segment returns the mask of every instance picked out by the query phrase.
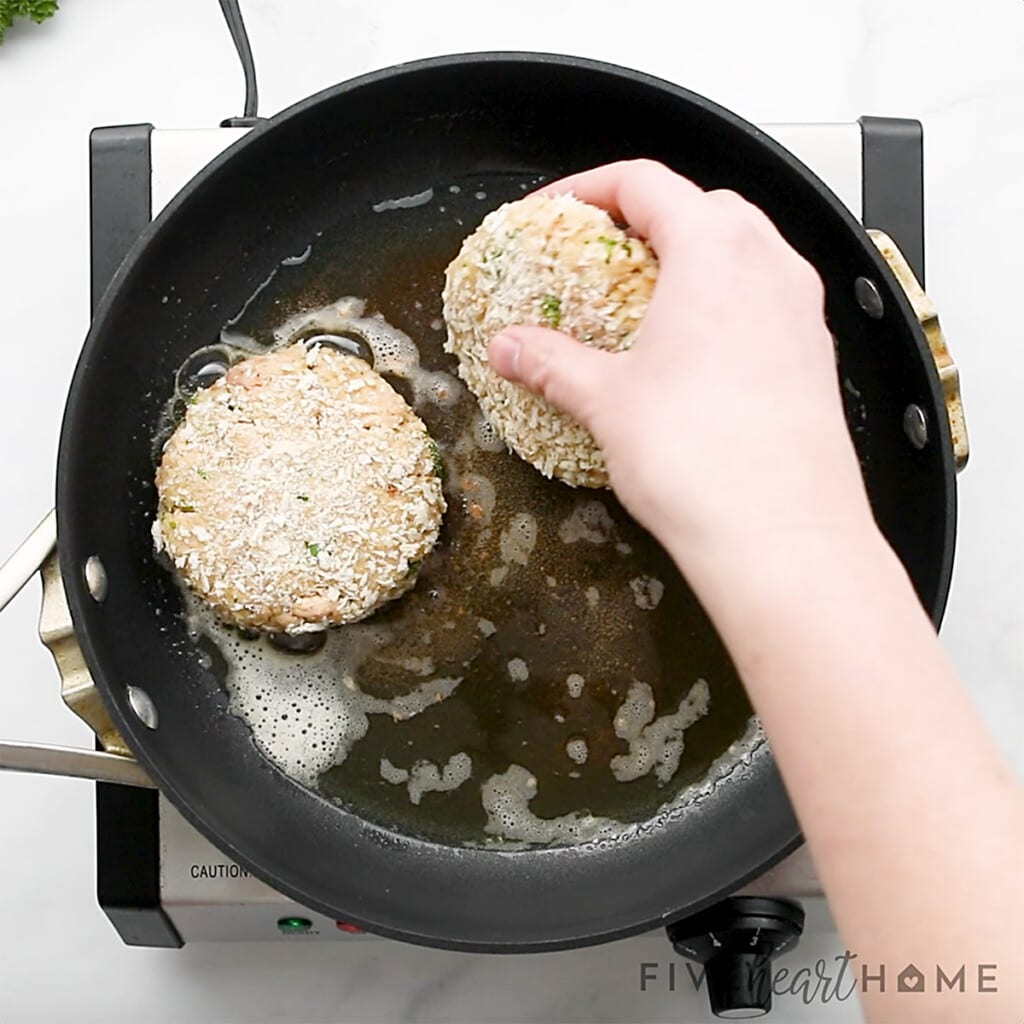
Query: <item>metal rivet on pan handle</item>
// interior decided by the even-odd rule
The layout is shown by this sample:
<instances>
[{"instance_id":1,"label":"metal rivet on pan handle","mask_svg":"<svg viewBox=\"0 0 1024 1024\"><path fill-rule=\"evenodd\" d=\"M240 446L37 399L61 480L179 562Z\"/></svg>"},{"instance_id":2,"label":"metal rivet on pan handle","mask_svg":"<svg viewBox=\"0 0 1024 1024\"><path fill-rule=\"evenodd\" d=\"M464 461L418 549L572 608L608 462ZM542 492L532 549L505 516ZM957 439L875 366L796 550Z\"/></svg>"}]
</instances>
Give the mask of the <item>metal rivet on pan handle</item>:
<instances>
[{"instance_id":1,"label":"metal rivet on pan handle","mask_svg":"<svg viewBox=\"0 0 1024 1024\"><path fill-rule=\"evenodd\" d=\"M158 715L156 707L148 693L140 687L130 685L125 689L129 705L136 716L148 729L155 730L158 725Z\"/></svg>"},{"instance_id":2,"label":"metal rivet on pan handle","mask_svg":"<svg viewBox=\"0 0 1024 1024\"><path fill-rule=\"evenodd\" d=\"M915 449L923 449L928 442L928 427L927 418L923 410L917 404L909 404L904 412L903 423L904 432Z\"/></svg>"},{"instance_id":3,"label":"metal rivet on pan handle","mask_svg":"<svg viewBox=\"0 0 1024 1024\"><path fill-rule=\"evenodd\" d=\"M868 234L905 293L922 328L934 362L942 389L950 431L955 466L958 471L963 469L968 460L970 448L960 388L959 373L950 353L941 329L935 307L924 291L902 253L890 237L881 231L870 229ZM905 414L904 425L906 430L907 419Z\"/></svg>"},{"instance_id":4,"label":"metal rivet on pan handle","mask_svg":"<svg viewBox=\"0 0 1024 1024\"><path fill-rule=\"evenodd\" d=\"M62 694L66 702L93 727L108 750L100 751L0 740L0 770L68 776L143 787L153 787L145 771L128 753L123 741L110 724L75 639L56 556L56 515L52 509L11 557L0 568L0 611L39 570L43 577L43 607L40 624L40 635L55 657L62 680ZM90 587L88 566L83 566L83 573L91 593L96 585L97 575ZM108 752L119 745L121 749L116 753Z\"/></svg>"},{"instance_id":5,"label":"metal rivet on pan handle","mask_svg":"<svg viewBox=\"0 0 1024 1024\"><path fill-rule=\"evenodd\" d=\"M861 309L870 317L874 319L881 319L884 314L884 303L876 283L868 278L862 276L855 279L854 288L855 297Z\"/></svg>"},{"instance_id":6,"label":"metal rivet on pan handle","mask_svg":"<svg viewBox=\"0 0 1024 1024\"><path fill-rule=\"evenodd\" d=\"M108 580L105 568L98 556L92 555L86 561L84 567L84 576L87 588L90 594L97 603L101 603L105 600L108 590Z\"/></svg>"}]
</instances>

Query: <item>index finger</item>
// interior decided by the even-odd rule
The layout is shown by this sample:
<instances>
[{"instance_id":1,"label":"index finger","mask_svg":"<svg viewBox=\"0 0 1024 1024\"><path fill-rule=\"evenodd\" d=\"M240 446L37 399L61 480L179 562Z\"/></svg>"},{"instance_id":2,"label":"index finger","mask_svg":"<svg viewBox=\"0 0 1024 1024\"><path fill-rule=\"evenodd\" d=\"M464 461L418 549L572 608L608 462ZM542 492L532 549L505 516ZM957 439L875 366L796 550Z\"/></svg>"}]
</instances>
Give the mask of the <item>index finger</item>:
<instances>
[{"instance_id":1,"label":"index finger","mask_svg":"<svg viewBox=\"0 0 1024 1024\"><path fill-rule=\"evenodd\" d=\"M616 220L627 223L642 237L649 240L657 252L664 253L679 236L678 227L696 207L705 194L699 186L655 160L638 159L615 162L571 175L550 183L537 190L538 194L552 196L571 192L581 200L603 208Z\"/></svg>"}]
</instances>

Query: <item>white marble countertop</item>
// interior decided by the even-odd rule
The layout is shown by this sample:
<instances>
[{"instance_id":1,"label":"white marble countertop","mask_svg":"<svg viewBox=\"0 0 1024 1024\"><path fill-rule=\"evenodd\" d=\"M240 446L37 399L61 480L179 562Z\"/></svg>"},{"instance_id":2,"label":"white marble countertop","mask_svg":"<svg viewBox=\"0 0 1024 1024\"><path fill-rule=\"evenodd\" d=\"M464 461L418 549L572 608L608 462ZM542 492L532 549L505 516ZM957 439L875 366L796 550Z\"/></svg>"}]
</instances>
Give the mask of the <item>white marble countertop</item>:
<instances>
[{"instance_id":1,"label":"white marble countertop","mask_svg":"<svg viewBox=\"0 0 1024 1024\"><path fill-rule=\"evenodd\" d=\"M973 455L961 484L961 524L956 574L943 637L1001 744L1024 772L1024 472L1019 319L1014 308L1023 275L1019 229L1024 222L1024 8L1018 0L983 0L968 7L950 0L861 0L841 5L809 0L726 0L713 4L650 4L633 8L598 0L522 0L514 5L486 5L468 0L345 2L330 0L242 0L259 70L262 114L273 112L314 91L366 70L421 56L478 49L534 49L575 53L636 67L686 85L757 121L849 121L862 114L912 116L925 122L928 282L962 373ZM684 975L668 990L669 949L660 934L584 951L514 959L447 954L377 940L320 946L202 945L171 952L125 948L95 903L91 786L80 782L0 775L5 822L0 852L0 1021L179 1021L710 1021L705 995L693 993ZM93 125L149 121L166 128L212 126L241 107L241 75L215 0L99 0L67 4L50 23L14 27L0 50L0 425L4 481L0 512L0 554L13 549L51 504L57 437L66 388L88 322L87 135ZM72 744L88 742L85 729L60 705L55 671L35 635L38 589L34 584L4 613L0 732L6 736ZM773 1021L859 1020L854 999L807 1006L796 996L778 1000ZM837 937L818 931L787 960L791 970L840 953ZM662 978L641 992L640 963L659 962Z\"/></svg>"}]
</instances>

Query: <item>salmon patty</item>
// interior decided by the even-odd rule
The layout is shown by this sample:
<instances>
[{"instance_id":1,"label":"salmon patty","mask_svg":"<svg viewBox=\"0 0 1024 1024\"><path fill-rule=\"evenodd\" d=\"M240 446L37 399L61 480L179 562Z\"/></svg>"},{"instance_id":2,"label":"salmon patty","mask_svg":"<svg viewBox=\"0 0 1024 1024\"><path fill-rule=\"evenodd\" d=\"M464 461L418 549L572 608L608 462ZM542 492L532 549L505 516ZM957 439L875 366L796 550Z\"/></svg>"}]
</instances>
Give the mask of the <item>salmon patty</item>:
<instances>
[{"instance_id":1,"label":"salmon patty","mask_svg":"<svg viewBox=\"0 0 1024 1024\"><path fill-rule=\"evenodd\" d=\"M186 584L224 620L240 627L271 632L304 633L359 620L412 587L420 564L435 544L445 508L437 449L424 425L400 395L363 360L325 346L297 344L238 362L209 388L195 393L180 424L165 444L156 476L158 507L152 530L156 550L166 554Z\"/></svg>"},{"instance_id":2,"label":"salmon patty","mask_svg":"<svg viewBox=\"0 0 1024 1024\"><path fill-rule=\"evenodd\" d=\"M487 362L487 344L501 329L519 323L557 328L585 344L615 352L631 347L652 295L658 274L658 259L647 245L616 226L607 212L567 194L555 197L534 195L506 204L488 214L447 268L443 297L447 335L446 350L458 356L460 375L480 402L483 413L507 445L546 476L554 476L574 486L608 487L604 458L588 430L542 398L494 373Z\"/></svg>"}]
</instances>

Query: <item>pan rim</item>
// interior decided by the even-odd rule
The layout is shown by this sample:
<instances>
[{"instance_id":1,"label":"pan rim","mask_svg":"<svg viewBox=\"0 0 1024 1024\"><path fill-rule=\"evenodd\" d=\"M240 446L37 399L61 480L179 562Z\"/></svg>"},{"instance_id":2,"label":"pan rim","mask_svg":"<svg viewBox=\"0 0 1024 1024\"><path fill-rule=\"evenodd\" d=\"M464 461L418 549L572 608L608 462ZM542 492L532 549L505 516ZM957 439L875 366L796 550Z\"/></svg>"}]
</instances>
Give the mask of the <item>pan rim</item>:
<instances>
[{"instance_id":1,"label":"pan rim","mask_svg":"<svg viewBox=\"0 0 1024 1024\"><path fill-rule=\"evenodd\" d=\"M71 556L75 532L74 517L68 510L68 482L73 472L70 438L76 421L82 416L79 382L86 376L119 293L135 272L142 253L196 191L201 189L233 159L285 123L318 105L401 75L416 75L436 68L471 67L475 64L547 64L621 76L646 87L659 89L699 107L765 145L794 172L828 194L824 197L850 229L863 233L851 214L811 172L764 132L719 105L680 86L648 74L606 62L559 54L524 51L482 51L432 57L379 69L321 91L294 104L259 125L220 154L179 192L134 243L98 306L74 374L62 424L57 473L57 508L71 541L58 545L69 605L80 646L108 709L141 763L184 816L228 855L263 879L270 874L224 838L184 799L178 799L177 788L147 751L145 732L112 698L114 685L104 674L102 653L96 648L86 624L86 594ZM762 873L802 843L795 817L780 814L768 856L759 856L746 874L735 876L700 901L656 918L645 917L616 928L583 936L568 932L528 942L517 941L504 945L493 936L485 941L446 934L419 934L351 915L347 918L375 933L415 943L457 950L536 952L588 945L634 935L701 909ZM268 882L312 909L332 916L336 911L285 880L273 876ZM952 562L953 525L951 517L945 553L946 564L939 605L932 616L941 618ZM883 276L885 264L864 235L863 250ZM488 857L519 857L519 852L486 851ZM528 855L563 856L561 850L538 850ZM402 836L403 840L432 847L436 845ZM938 440L948 448L948 436ZM939 422L940 434L949 427ZM909 318L909 305L902 308Z\"/></svg>"}]
</instances>

